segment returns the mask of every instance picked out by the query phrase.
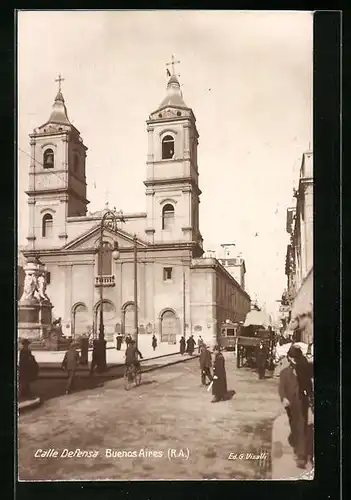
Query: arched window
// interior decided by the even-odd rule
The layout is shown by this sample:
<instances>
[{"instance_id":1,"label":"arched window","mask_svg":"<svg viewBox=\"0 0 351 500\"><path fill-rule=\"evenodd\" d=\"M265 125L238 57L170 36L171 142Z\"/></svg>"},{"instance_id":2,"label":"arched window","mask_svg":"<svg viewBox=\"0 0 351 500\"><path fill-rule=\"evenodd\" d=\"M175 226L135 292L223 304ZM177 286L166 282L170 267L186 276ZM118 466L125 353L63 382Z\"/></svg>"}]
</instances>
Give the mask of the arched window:
<instances>
[{"instance_id":1,"label":"arched window","mask_svg":"<svg viewBox=\"0 0 351 500\"><path fill-rule=\"evenodd\" d=\"M113 249L111 244L108 242L103 242L102 246L99 250L99 275L112 275L112 253Z\"/></svg>"},{"instance_id":2,"label":"arched window","mask_svg":"<svg viewBox=\"0 0 351 500\"><path fill-rule=\"evenodd\" d=\"M43 216L42 223L42 237L46 237L49 238L52 236L53 232L53 218L51 214L46 214Z\"/></svg>"},{"instance_id":3,"label":"arched window","mask_svg":"<svg viewBox=\"0 0 351 500\"><path fill-rule=\"evenodd\" d=\"M171 135L167 135L163 138L162 143L162 159L172 159L174 156L174 139Z\"/></svg>"},{"instance_id":4,"label":"arched window","mask_svg":"<svg viewBox=\"0 0 351 500\"><path fill-rule=\"evenodd\" d=\"M173 226L174 220L174 209L173 205L169 204L167 204L163 207L162 212L162 229L169 229Z\"/></svg>"},{"instance_id":5,"label":"arched window","mask_svg":"<svg viewBox=\"0 0 351 500\"><path fill-rule=\"evenodd\" d=\"M52 149L46 149L43 156L43 167L46 168L54 168L54 153Z\"/></svg>"}]
</instances>

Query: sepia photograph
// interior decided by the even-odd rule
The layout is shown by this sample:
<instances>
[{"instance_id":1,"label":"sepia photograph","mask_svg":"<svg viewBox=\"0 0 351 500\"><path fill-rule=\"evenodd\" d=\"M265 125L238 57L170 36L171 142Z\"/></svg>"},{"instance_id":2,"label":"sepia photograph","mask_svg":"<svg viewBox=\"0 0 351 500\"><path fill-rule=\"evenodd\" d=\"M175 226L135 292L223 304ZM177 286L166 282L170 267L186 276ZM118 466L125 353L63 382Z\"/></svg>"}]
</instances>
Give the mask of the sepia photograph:
<instances>
[{"instance_id":1,"label":"sepia photograph","mask_svg":"<svg viewBox=\"0 0 351 500\"><path fill-rule=\"evenodd\" d=\"M308 480L314 479L313 209L313 13L308 11L170 10L21 10L17 12L17 162L18 196L17 305L18 394L17 399L17 475L19 481Z\"/></svg>"}]
</instances>

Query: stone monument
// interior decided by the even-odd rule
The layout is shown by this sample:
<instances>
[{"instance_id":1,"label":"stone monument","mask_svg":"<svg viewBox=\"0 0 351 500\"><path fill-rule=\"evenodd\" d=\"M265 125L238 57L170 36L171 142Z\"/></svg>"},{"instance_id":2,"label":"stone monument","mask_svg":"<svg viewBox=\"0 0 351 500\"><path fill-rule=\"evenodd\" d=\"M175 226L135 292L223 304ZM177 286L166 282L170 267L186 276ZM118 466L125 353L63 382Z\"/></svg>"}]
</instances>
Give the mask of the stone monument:
<instances>
[{"instance_id":1,"label":"stone monument","mask_svg":"<svg viewBox=\"0 0 351 500\"><path fill-rule=\"evenodd\" d=\"M46 281L46 271L44 266L38 258L29 258L24 266L25 277L24 282L24 288L23 293L18 303L18 328L19 338L27 338L33 340L40 340L47 339L50 335L52 319L52 310L53 306L49 298L46 293L47 282Z\"/></svg>"}]
</instances>

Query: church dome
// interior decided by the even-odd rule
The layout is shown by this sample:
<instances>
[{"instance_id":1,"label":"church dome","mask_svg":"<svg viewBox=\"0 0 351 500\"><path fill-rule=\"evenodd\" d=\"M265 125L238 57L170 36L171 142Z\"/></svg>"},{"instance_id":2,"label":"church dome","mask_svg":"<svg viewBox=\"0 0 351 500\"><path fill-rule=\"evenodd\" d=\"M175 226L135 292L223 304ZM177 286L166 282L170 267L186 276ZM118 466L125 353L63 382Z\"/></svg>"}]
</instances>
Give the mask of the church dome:
<instances>
[{"instance_id":1,"label":"church dome","mask_svg":"<svg viewBox=\"0 0 351 500\"><path fill-rule=\"evenodd\" d=\"M61 91L60 90L56 96L53 106L53 107L48 123L58 123L67 125L71 125L67 115L67 110L66 108L64 99Z\"/></svg>"},{"instance_id":2,"label":"church dome","mask_svg":"<svg viewBox=\"0 0 351 500\"><path fill-rule=\"evenodd\" d=\"M173 106L178 107L185 108L189 109L187 105L185 104L178 79L174 73L170 78L167 85L167 95L160 104L158 109L168 106Z\"/></svg>"}]
</instances>

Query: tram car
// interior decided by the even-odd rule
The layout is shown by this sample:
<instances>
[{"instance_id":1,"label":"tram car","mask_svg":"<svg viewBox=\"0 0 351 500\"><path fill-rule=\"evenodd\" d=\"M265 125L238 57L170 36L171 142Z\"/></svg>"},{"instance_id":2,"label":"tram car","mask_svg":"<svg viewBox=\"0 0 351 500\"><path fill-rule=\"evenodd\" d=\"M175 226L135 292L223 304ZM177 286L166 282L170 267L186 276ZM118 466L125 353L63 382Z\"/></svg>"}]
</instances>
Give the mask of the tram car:
<instances>
[{"instance_id":1,"label":"tram car","mask_svg":"<svg viewBox=\"0 0 351 500\"><path fill-rule=\"evenodd\" d=\"M218 343L221 349L231 351L236 351L236 346L237 338L240 331L241 325L237 323L227 321L221 325L220 332L219 341Z\"/></svg>"},{"instance_id":2,"label":"tram car","mask_svg":"<svg viewBox=\"0 0 351 500\"><path fill-rule=\"evenodd\" d=\"M236 351L237 367L240 368L245 365L256 368L257 364L256 359L256 354L261 342L265 345L267 356L267 369L270 369L274 354L275 334L270 328L268 329L261 327L256 327L251 325L246 327L242 327L240 331L240 336L237 337L237 346Z\"/></svg>"}]
</instances>

